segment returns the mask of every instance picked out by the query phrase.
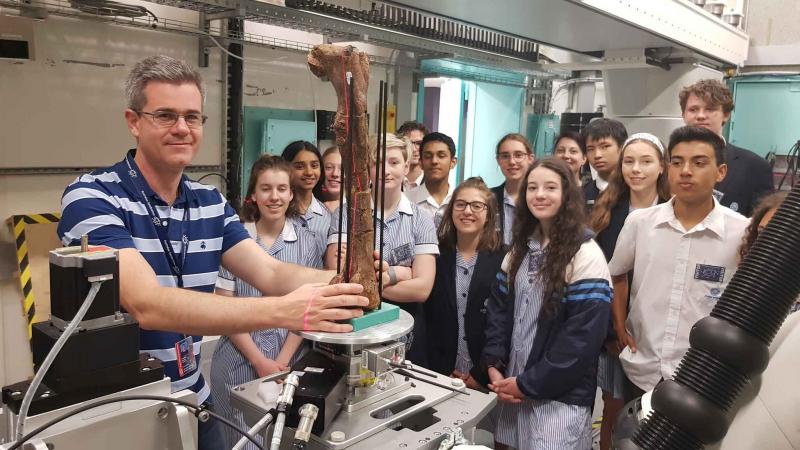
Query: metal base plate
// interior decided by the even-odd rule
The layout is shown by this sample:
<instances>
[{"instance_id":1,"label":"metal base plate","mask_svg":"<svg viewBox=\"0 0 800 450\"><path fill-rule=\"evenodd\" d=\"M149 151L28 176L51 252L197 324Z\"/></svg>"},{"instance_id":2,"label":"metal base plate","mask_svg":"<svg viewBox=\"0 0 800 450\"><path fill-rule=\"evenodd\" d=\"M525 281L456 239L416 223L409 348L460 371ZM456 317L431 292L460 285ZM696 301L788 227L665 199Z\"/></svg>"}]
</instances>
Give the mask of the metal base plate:
<instances>
[{"instance_id":1,"label":"metal base plate","mask_svg":"<svg viewBox=\"0 0 800 450\"><path fill-rule=\"evenodd\" d=\"M348 333L317 332L297 331L295 333L302 337L311 341L333 344L358 345L376 344L395 340L410 333L414 326L414 318L407 312L401 309L398 320L378 325L361 330Z\"/></svg>"},{"instance_id":2,"label":"metal base plate","mask_svg":"<svg viewBox=\"0 0 800 450\"><path fill-rule=\"evenodd\" d=\"M459 427L466 431L473 429L483 417L489 413L496 403L496 394L468 390L469 395L460 394L417 380L411 380L408 388L351 412L343 409L319 437L313 435L307 449L343 449L364 450L387 449L436 449L447 434ZM238 386L231 393L232 404L243 412L246 422L251 426L260 419L270 406L258 396L258 385L276 378L271 376ZM415 417L430 415L434 416L433 423L422 429L413 429L402 425L414 421ZM346 438L340 442L330 441L332 431L342 431ZM449 385L451 378L438 374L432 381ZM401 385L410 382L397 374L391 374L395 382ZM414 404L401 411L399 405L405 402ZM281 448L290 448L286 443L291 440L285 438ZM284 432L284 437L294 435L287 428ZM398 412L387 413L387 407Z\"/></svg>"}]
</instances>

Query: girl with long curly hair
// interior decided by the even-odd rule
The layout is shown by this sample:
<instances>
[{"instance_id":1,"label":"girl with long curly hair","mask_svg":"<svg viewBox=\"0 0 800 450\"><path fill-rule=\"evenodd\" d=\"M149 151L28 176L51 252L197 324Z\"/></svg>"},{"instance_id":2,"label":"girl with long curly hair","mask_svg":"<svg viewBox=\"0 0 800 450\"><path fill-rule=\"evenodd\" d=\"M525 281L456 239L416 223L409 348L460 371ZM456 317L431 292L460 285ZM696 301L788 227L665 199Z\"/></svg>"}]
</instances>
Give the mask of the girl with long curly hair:
<instances>
[{"instance_id":1,"label":"girl with long curly hair","mask_svg":"<svg viewBox=\"0 0 800 450\"><path fill-rule=\"evenodd\" d=\"M605 340L610 322L610 276L603 253L586 227L583 197L572 172L564 161L552 159L533 162L520 189L513 231L513 245L503 262L488 304L488 324L483 359L490 381L489 387L498 395L501 405L497 414L496 447L509 446L522 450L533 449L586 449L591 447L591 408L595 401L597 363L600 350Z\"/></svg>"}]
</instances>

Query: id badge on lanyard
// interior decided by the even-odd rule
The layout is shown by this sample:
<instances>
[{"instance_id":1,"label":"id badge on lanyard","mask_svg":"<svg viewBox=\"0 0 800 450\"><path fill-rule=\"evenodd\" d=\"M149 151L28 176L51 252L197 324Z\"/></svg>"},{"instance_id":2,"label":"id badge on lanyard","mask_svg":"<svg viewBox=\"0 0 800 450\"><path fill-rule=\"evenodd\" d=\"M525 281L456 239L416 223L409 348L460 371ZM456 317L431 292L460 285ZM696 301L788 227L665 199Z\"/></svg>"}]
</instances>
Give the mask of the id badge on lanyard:
<instances>
[{"instance_id":1,"label":"id badge on lanyard","mask_svg":"<svg viewBox=\"0 0 800 450\"><path fill-rule=\"evenodd\" d=\"M144 190L140 185L138 172L133 167L130 162L129 157L126 157L126 162L129 170L128 173L130 180L139 194L157 234L172 274L176 277L177 286L183 289L183 284L182 271L184 266L189 244L188 236L186 231L189 218L189 205L184 206L184 212L181 224L181 246L180 259L175 253L169 238L168 229L169 220L162 220L148 198Z\"/></svg>"}]
</instances>

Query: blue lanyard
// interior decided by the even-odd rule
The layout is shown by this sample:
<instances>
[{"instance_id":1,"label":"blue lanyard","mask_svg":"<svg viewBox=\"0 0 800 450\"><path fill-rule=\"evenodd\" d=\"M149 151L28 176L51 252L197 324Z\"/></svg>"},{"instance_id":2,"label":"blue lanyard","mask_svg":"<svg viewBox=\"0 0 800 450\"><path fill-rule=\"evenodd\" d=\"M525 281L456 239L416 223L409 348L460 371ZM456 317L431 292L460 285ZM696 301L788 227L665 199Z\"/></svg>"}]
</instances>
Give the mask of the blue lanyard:
<instances>
[{"instance_id":1,"label":"blue lanyard","mask_svg":"<svg viewBox=\"0 0 800 450\"><path fill-rule=\"evenodd\" d=\"M139 193L158 236L163 250L168 260L168 264L172 273L176 277L178 287L183 288L183 281L182 272L185 262L188 250L189 242L187 231L187 226L189 219L189 207L188 202L185 206L183 216L181 223L181 249L180 260L175 254L173 247L169 238L167 229L169 222L168 220L162 220L148 198L144 190L139 183L139 176L137 170L132 167L129 154L125 159L129 170L127 174L129 179L134 186L135 190Z\"/></svg>"}]
</instances>

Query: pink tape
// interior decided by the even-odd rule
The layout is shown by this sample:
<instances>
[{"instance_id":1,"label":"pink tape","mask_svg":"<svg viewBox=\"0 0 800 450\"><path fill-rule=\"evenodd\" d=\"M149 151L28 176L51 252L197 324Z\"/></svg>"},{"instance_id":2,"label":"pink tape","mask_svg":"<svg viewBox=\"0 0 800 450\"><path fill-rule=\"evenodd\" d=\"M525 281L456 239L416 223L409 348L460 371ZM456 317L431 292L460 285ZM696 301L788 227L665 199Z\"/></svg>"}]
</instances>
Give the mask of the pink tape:
<instances>
[{"instance_id":1,"label":"pink tape","mask_svg":"<svg viewBox=\"0 0 800 450\"><path fill-rule=\"evenodd\" d=\"M303 331L309 331L308 320L308 314L311 308L313 301L313 295L309 300L307 307L304 313L303 324Z\"/></svg>"}]
</instances>

